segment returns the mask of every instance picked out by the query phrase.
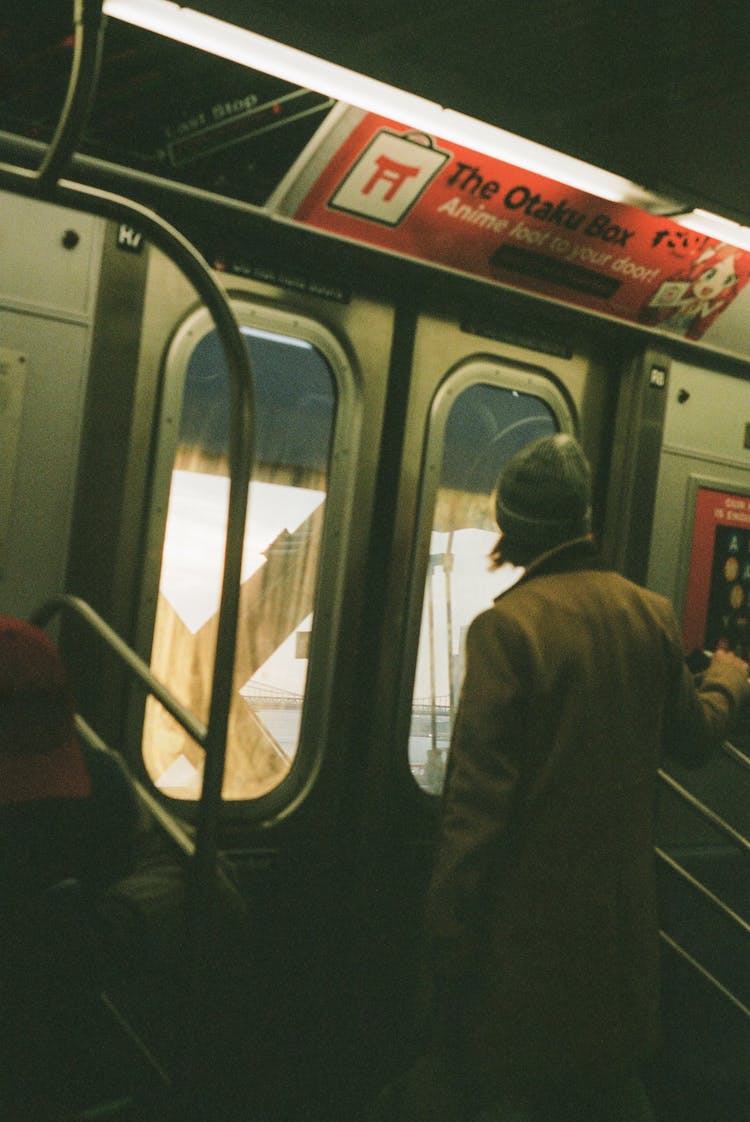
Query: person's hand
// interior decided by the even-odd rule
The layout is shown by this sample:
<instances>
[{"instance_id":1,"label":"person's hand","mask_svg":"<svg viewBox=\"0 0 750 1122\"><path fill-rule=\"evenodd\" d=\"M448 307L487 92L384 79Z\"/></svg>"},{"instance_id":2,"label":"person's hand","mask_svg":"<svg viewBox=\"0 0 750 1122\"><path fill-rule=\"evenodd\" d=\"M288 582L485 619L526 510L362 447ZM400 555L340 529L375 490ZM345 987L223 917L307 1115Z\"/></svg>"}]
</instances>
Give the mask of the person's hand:
<instances>
[{"instance_id":1,"label":"person's hand","mask_svg":"<svg viewBox=\"0 0 750 1122\"><path fill-rule=\"evenodd\" d=\"M713 660L718 663L722 663L735 666L737 669L742 671L746 677L750 677L750 667L748 663L730 651L720 648L713 653Z\"/></svg>"}]
</instances>

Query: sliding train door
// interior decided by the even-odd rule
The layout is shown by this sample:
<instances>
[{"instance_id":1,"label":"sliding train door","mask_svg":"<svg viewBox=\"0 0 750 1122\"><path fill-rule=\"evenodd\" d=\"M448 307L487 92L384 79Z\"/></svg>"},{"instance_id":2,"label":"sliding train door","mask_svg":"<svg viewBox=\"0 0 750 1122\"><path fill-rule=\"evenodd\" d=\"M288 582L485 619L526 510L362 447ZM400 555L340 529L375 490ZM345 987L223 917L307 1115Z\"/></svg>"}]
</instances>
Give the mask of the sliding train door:
<instances>
[{"instance_id":1,"label":"sliding train door","mask_svg":"<svg viewBox=\"0 0 750 1122\"><path fill-rule=\"evenodd\" d=\"M220 848L253 917L244 951L252 965L238 1044L255 1103L266 1103L271 1117L349 1117L403 1061L420 961L420 918L453 715L461 682L463 637L470 621L501 589L486 560L495 538L491 498L497 472L530 439L557 431L578 432L601 478L607 459L614 374L596 348L544 331L540 316L530 343L462 324L455 313L422 311L403 289L392 304L358 295L339 301L232 277L232 303L250 355L256 391L256 453L249 498L234 687L222 801ZM149 457L137 645L156 672L198 719L204 721L216 641L215 619L226 526L228 392L225 367L211 322L157 254L150 268L141 346L140 379L152 392L155 440ZM166 809L192 828L201 785L203 753L156 704L133 705L130 756L143 781Z\"/></svg>"},{"instance_id":2,"label":"sliding train door","mask_svg":"<svg viewBox=\"0 0 750 1122\"><path fill-rule=\"evenodd\" d=\"M231 278L231 303L250 357L255 390L254 456L245 533L238 633L220 819L220 857L244 899L248 913L241 948L239 1015L225 1012L237 1057L223 1074L228 1094L271 1117L316 1117L331 1094L349 1031L346 960L352 925L350 858L358 778L365 747L356 715L364 585L393 332L393 308L364 298L330 299ZM143 327L139 381L152 400L154 440L144 484L145 508L143 567L135 643L154 671L200 723L206 720L216 643L216 622L227 525L229 389L226 366L211 319L165 260L152 254ZM151 794L190 832L197 822L205 753L156 702L134 698L130 714L130 761Z\"/></svg>"},{"instance_id":3,"label":"sliding train door","mask_svg":"<svg viewBox=\"0 0 750 1122\"><path fill-rule=\"evenodd\" d=\"M393 519L392 548L381 576L384 608L371 630L379 626L371 704L363 697L362 721L369 728L369 776L361 822L359 865L362 982L370 1034L381 1080L396 1072L411 1048L420 1046L411 1030L423 954L421 920L423 896L430 871L447 752L463 671L463 641L470 621L490 604L514 573L489 570L489 554L497 538L492 496L498 473L511 456L535 438L559 431L579 433L593 462L598 483L606 472L616 375L598 355L594 344L583 350L559 336L546 336L537 320L537 349L506 342L462 325L455 316L420 313L415 320L410 388L403 406L401 463L386 503Z\"/></svg>"}]
</instances>

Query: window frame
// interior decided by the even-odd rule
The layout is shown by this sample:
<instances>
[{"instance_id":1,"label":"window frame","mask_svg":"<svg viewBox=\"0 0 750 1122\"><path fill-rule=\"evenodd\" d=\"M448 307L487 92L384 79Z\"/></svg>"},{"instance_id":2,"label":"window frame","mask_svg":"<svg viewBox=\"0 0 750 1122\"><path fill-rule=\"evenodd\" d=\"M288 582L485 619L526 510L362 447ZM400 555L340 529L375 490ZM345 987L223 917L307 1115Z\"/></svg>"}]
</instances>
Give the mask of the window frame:
<instances>
[{"instance_id":1,"label":"window frame","mask_svg":"<svg viewBox=\"0 0 750 1122\"><path fill-rule=\"evenodd\" d=\"M405 630L398 697L395 743L399 770L420 799L436 804L440 796L427 792L419 783L410 768L409 750L414 683L416 675L422 616L436 501L443 464L446 425L453 404L460 394L474 385L483 384L536 397L548 406L561 432L576 434L577 426L572 404L554 375L542 369L532 369L492 356L476 355L463 358L446 372L437 385L426 412L422 459L405 619Z\"/></svg>"},{"instance_id":2,"label":"window frame","mask_svg":"<svg viewBox=\"0 0 750 1122\"><path fill-rule=\"evenodd\" d=\"M358 372L343 347L326 327L306 315L262 305L244 294L229 293L239 328L251 328L303 341L315 347L330 369L334 399L332 428L319 563L315 581L314 613L298 747L288 772L274 788L256 798L222 800L223 813L231 820L255 821L271 819L290 812L310 791L320 770L328 736L320 733L330 727L331 705L346 568L341 563L351 529L356 470L362 423L362 394ZM173 466L179 438L185 379L191 355L200 342L216 328L209 311L201 306L190 309L178 323L165 348L155 441L152 453L150 498L146 524L142 589L138 609L137 642L146 660L150 662ZM145 767L139 734L137 738L139 769L150 790L175 811L191 821L197 815L198 801L174 798L159 791ZM144 704L135 701L131 720L140 735L143 726Z\"/></svg>"}]
</instances>

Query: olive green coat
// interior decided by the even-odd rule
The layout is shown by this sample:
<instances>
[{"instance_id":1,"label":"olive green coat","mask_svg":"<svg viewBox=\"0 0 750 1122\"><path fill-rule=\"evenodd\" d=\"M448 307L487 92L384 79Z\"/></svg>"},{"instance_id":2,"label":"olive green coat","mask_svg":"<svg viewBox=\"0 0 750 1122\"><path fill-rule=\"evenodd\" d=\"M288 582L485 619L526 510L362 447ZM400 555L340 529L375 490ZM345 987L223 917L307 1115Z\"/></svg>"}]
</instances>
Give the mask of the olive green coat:
<instances>
[{"instance_id":1,"label":"olive green coat","mask_svg":"<svg viewBox=\"0 0 750 1122\"><path fill-rule=\"evenodd\" d=\"M428 925L443 1020L447 1019L481 1069L533 1076L618 1069L656 1046L659 1032L658 938L652 829L657 769L666 751L688 764L700 764L722 738L730 715L750 691L742 671L725 664L711 667L698 690L685 666L676 618L667 600L599 567L591 544L584 540L566 545L540 559L468 629L466 671L450 751L436 864L428 897Z\"/></svg>"}]
</instances>

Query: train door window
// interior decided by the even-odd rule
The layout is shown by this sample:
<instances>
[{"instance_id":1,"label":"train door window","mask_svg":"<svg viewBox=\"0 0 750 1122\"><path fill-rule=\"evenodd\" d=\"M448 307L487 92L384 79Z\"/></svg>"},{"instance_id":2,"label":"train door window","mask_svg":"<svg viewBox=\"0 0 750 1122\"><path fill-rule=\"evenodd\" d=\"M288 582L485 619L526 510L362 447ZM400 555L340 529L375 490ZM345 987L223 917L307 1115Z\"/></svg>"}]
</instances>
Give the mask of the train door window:
<instances>
[{"instance_id":1,"label":"train door window","mask_svg":"<svg viewBox=\"0 0 750 1122\"><path fill-rule=\"evenodd\" d=\"M335 427L351 410L343 358L325 332L305 331L307 338L247 324L241 328L250 352L255 388L255 455L244 544L234 691L230 713L223 795L228 801L256 798L276 787L289 773L300 743L326 500ZM151 655L151 668L192 713L207 722L215 649L228 508L229 381L220 341L204 317L200 325L184 329L168 360L177 370L166 379L164 418L170 417L169 386L176 384L172 412L179 416L168 474L168 500ZM196 799L200 792L204 752L153 698L146 705L143 739L144 764L152 780L163 793L179 799Z\"/></svg>"},{"instance_id":2,"label":"train door window","mask_svg":"<svg viewBox=\"0 0 750 1122\"><path fill-rule=\"evenodd\" d=\"M411 709L408 764L420 788L434 795L442 791L447 753L463 672L463 640L470 621L504 589L520 577L523 570L508 565L492 571L488 557L498 537L493 508L493 493L497 477L504 464L529 441L573 426L565 402L553 384L538 375L522 374L481 361L467 364L444 383L434 402L429 427L419 543L429 551L423 595L414 594L413 603L421 598L421 619Z\"/></svg>"}]
</instances>

